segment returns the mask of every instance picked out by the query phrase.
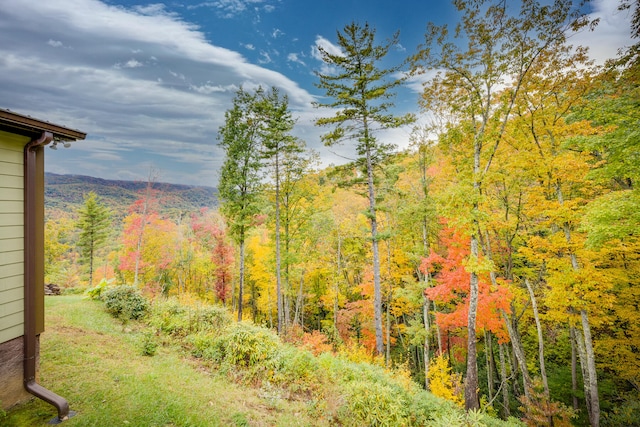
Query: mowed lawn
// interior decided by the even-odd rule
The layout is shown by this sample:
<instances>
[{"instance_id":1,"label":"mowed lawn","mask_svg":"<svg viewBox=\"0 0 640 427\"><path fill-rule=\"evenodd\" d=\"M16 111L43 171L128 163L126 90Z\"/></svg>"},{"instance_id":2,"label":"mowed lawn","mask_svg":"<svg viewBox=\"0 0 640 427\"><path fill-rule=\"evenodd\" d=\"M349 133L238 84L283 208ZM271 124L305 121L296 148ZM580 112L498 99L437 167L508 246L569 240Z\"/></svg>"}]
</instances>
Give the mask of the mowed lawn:
<instances>
[{"instance_id":1,"label":"mowed lawn","mask_svg":"<svg viewBox=\"0 0 640 427\"><path fill-rule=\"evenodd\" d=\"M244 388L228 380L178 348L171 345L159 345L155 356L142 356L142 326L135 323L124 325L104 312L102 303L86 299L81 296L57 296L46 298L46 331L41 337L41 363L39 373L39 383L67 399L76 415L61 425L70 427L77 426L297 426L315 425L304 402L282 400L253 388ZM11 410L0 422L4 426L44 426L57 415L55 408L37 399L27 404Z\"/></svg>"}]
</instances>

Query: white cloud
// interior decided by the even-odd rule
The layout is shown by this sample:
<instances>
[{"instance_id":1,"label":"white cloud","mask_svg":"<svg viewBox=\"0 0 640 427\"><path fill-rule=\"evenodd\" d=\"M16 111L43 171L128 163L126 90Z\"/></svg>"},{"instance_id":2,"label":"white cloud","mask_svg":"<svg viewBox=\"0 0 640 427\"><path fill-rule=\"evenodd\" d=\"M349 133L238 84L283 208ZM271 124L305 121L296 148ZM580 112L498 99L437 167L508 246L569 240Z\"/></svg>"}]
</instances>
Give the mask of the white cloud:
<instances>
[{"instance_id":1,"label":"white cloud","mask_svg":"<svg viewBox=\"0 0 640 427\"><path fill-rule=\"evenodd\" d=\"M272 60L270 55L268 52L261 50L260 53L260 57L257 61L261 64L268 64L272 62Z\"/></svg>"},{"instance_id":2,"label":"white cloud","mask_svg":"<svg viewBox=\"0 0 640 427\"><path fill-rule=\"evenodd\" d=\"M618 52L616 50L618 47L629 46L633 44L630 34L631 11L618 11L617 8L619 4L619 0L594 0L590 3L594 11L589 15L593 19L599 19L599 22L594 31L589 31L585 30L571 37L570 42L574 45L580 45L589 47L590 56L598 63L602 64L608 59L616 57Z\"/></svg>"},{"instance_id":3,"label":"white cloud","mask_svg":"<svg viewBox=\"0 0 640 427\"><path fill-rule=\"evenodd\" d=\"M209 1L187 6L188 9L205 8L211 8L215 10L219 16L226 19L230 19L242 14L248 10L255 9L253 8L261 9L269 13L275 9L275 6L267 3L267 0L218 0L214 1Z\"/></svg>"},{"instance_id":4,"label":"white cloud","mask_svg":"<svg viewBox=\"0 0 640 427\"><path fill-rule=\"evenodd\" d=\"M322 60L320 53L319 48L321 48L328 53L332 55L340 56L344 56L344 54L338 45L333 44L327 39L317 34L315 42L311 49L311 56L316 59Z\"/></svg>"},{"instance_id":5,"label":"white cloud","mask_svg":"<svg viewBox=\"0 0 640 427\"><path fill-rule=\"evenodd\" d=\"M55 41L51 39L48 39L50 40L46 43L50 46L55 47L63 47L63 43L59 41Z\"/></svg>"},{"instance_id":6,"label":"white cloud","mask_svg":"<svg viewBox=\"0 0 640 427\"><path fill-rule=\"evenodd\" d=\"M143 64L135 59L131 59L121 66L124 68L138 68L143 66Z\"/></svg>"},{"instance_id":7,"label":"white cloud","mask_svg":"<svg viewBox=\"0 0 640 427\"><path fill-rule=\"evenodd\" d=\"M301 59L297 53L289 53L287 56L287 61L297 63L303 65L303 66L306 65L304 61Z\"/></svg>"},{"instance_id":8,"label":"white cloud","mask_svg":"<svg viewBox=\"0 0 640 427\"><path fill-rule=\"evenodd\" d=\"M96 0L3 0L0 22L0 95L2 107L88 132L87 141L77 143L69 150L47 150L47 171L124 178L120 171L129 170L145 175L146 171L141 162L152 163L162 170L168 182L216 184L216 172L222 161L222 154L216 144L216 133L238 87L276 86L288 95L291 107L303 111L309 108L313 97L295 82L279 73L249 62L240 53L211 44L197 27L155 5L132 9L112 6ZM73 46L73 50L51 48Z\"/></svg>"}]
</instances>

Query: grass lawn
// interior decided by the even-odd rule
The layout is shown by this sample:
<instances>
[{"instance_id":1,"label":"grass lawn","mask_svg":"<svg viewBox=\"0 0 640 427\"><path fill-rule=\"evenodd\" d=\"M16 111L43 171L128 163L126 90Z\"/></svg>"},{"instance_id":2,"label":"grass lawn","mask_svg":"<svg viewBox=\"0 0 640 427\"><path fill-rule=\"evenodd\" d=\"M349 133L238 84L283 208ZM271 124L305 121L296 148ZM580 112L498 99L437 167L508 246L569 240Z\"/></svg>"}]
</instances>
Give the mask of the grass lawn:
<instances>
[{"instance_id":1,"label":"grass lawn","mask_svg":"<svg viewBox=\"0 0 640 427\"><path fill-rule=\"evenodd\" d=\"M105 312L102 303L86 299L81 296L46 297L46 330L41 337L41 363L39 371L39 384L66 398L77 415L61 425L70 427L77 426L290 426L316 425L305 402L278 399L257 389L243 388L214 372L176 347L160 345L155 356L143 356L141 350L143 332L138 324L130 323L125 327ZM55 408L37 398L28 403L13 409L0 421L1 426L44 426L57 415Z\"/></svg>"}]
</instances>

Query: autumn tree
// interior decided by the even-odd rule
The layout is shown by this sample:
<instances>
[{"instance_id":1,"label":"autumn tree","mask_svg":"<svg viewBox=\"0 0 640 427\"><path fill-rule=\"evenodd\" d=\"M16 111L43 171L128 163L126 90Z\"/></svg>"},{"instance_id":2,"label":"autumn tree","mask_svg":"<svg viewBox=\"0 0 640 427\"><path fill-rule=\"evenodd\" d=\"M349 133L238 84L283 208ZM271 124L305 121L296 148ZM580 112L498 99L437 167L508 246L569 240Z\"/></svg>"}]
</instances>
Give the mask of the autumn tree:
<instances>
[{"instance_id":1,"label":"autumn tree","mask_svg":"<svg viewBox=\"0 0 640 427\"><path fill-rule=\"evenodd\" d=\"M218 187L220 198L222 202L221 210L229 225L229 234L239 246L239 281L238 304L238 321L242 320L243 296L245 277L245 244L248 232L252 226L254 217L258 210L258 196L261 186L260 178L261 160L261 142L260 135L262 124L260 118L259 103L262 92L261 88L257 93L251 94L241 88L236 94L232 108L225 112L225 123L219 130L218 138L220 147L225 151L225 160L222 167Z\"/></svg>"},{"instance_id":2,"label":"autumn tree","mask_svg":"<svg viewBox=\"0 0 640 427\"><path fill-rule=\"evenodd\" d=\"M303 151L303 146L300 140L291 135L295 122L289 109L287 96L281 96L277 88L273 87L266 93L261 93L258 102L258 109L262 123L259 133L261 140L262 154L266 163L270 166L275 193L275 230L276 282L277 308L278 317L277 328L279 334L283 333L286 326L281 268L282 263L281 244L281 189L283 176L288 172L284 169L291 165L287 161Z\"/></svg>"},{"instance_id":3,"label":"autumn tree","mask_svg":"<svg viewBox=\"0 0 640 427\"><path fill-rule=\"evenodd\" d=\"M68 270L72 265L70 257L70 253L73 246L71 238L75 227L74 221L66 215L62 213L57 213L53 218L51 215L46 219L44 233L44 254L45 260L44 265L45 279L45 283L64 283L69 284Z\"/></svg>"},{"instance_id":4,"label":"autumn tree","mask_svg":"<svg viewBox=\"0 0 640 427\"><path fill-rule=\"evenodd\" d=\"M87 265L89 277L89 286L91 287L93 283L94 263L97 253L100 249L104 247L109 236L111 223L111 214L108 208L100 203L97 195L93 192L89 192L84 198L84 205L78 210L79 218L77 226L80 230L80 232L77 244L80 251L80 258L83 263Z\"/></svg>"},{"instance_id":5,"label":"autumn tree","mask_svg":"<svg viewBox=\"0 0 640 427\"><path fill-rule=\"evenodd\" d=\"M483 192L483 181L489 171L496 152L503 139L506 127L523 83L528 77L530 68L543 52L563 45L569 32L587 24L578 9L573 9L571 0L562 0L548 6L529 0L519 2L519 10L507 9L512 3L500 1L492 2L481 0L467 1L455 0L454 4L462 15L461 21L456 28L453 41L449 36L448 27L430 24L425 37L425 42L414 59L415 71L436 70L437 74L425 87L421 104L425 110L435 112L434 107L443 108L454 114L455 124L461 126L459 143L471 145L470 181L471 187L469 215L471 219L470 254L469 266L471 270L468 320L467 369L465 387L465 408L479 409L476 337L475 329L478 304L478 294L480 243L482 228L479 205Z\"/></svg>"},{"instance_id":6,"label":"autumn tree","mask_svg":"<svg viewBox=\"0 0 640 427\"><path fill-rule=\"evenodd\" d=\"M372 262L374 286L374 318L376 333L376 351L380 354L384 351L382 321L382 311L378 222L376 207L376 191L374 175L377 166L384 162L395 146L381 142L375 136L377 130L397 128L413 121L413 115L398 116L389 112L393 105L389 100L395 95L394 91L405 79L397 77L403 64L386 69L378 67L392 48L398 45L398 32L384 44L376 44L375 37L376 31L367 24L362 26L354 22L345 26L342 32L337 32L338 44L341 50L338 54L319 47L319 53L322 59L335 73L315 73L320 81L316 84L333 100L325 103L319 102L314 106L334 109L335 115L316 120L316 125L334 128L321 137L327 147L350 140L356 141L355 147L358 157L357 164L364 172L369 204L368 214L370 225L372 248Z\"/></svg>"}]
</instances>

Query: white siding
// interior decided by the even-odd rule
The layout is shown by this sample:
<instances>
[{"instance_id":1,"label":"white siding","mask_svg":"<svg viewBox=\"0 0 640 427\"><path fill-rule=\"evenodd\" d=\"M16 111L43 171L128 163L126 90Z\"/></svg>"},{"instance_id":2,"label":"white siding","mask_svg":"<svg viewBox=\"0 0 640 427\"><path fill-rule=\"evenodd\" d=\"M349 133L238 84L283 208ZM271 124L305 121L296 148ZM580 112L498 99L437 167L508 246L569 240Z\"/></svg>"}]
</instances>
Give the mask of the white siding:
<instances>
[{"instance_id":1,"label":"white siding","mask_svg":"<svg viewBox=\"0 0 640 427\"><path fill-rule=\"evenodd\" d=\"M23 149L29 138L27 138L0 131L0 343L19 337L24 334L24 311L24 240L23 215L24 211L23 202Z\"/></svg>"}]
</instances>

